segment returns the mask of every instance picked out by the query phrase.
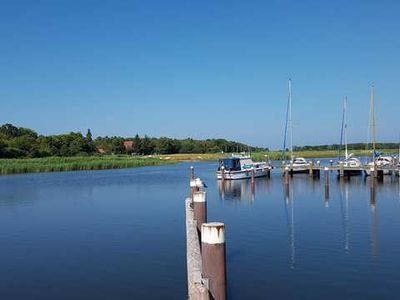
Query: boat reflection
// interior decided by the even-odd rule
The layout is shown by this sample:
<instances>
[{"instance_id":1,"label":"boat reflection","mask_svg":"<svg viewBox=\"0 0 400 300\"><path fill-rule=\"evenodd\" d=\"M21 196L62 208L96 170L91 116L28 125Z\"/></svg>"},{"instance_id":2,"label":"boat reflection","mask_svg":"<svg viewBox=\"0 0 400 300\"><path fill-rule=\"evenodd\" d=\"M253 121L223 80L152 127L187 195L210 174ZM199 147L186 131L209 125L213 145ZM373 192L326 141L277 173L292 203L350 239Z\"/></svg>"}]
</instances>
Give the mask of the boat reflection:
<instances>
[{"instance_id":1,"label":"boat reflection","mask_svg":"<svg viewBox=\"0 0 400 300\"><path fill-rule=\"evenodd\" d=\"M349 254L350 250L350 232L349 219L350 215L349 212L349 181L341 181L340 184L340 201L342 220L344 246L345 253Z\"/></svg>"},{"instance_id":2,"label":"boat reflection","mask_svg":"<svg viewBox=\"0 0 400 300\"><path fill-rule=\"evenodd\" d=\"M251 203L255 201L256 194L256 190L262 194L266 194L270 188L270 180L263 178L256 178L254 182L251 182L251 180L227 180L223 181L219 180L218 183L219 197L220 195L221 200L235 201L246 202Z\"/></svg>"}]
</instances>

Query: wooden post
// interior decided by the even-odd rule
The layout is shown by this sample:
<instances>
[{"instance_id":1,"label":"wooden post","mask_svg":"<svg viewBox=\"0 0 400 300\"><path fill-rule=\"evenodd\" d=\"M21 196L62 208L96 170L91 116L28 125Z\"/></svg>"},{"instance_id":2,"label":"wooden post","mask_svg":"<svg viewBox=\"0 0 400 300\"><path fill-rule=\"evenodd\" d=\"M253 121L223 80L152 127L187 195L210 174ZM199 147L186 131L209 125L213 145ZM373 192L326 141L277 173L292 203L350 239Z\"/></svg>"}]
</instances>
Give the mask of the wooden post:
<instances>
[{"instance_id":1,"label":"wooden post","mask_svg":"<svg viewBox=\"0 0 400 300\"><path fill-rule=\"evenodd\" d=\"M333 160L330 160L330 167L334 166L333 165Z\"/></svg>"},{"instance_id":2,"label":"wooden post","mask_svg":"<svg viewBox=\"0 0 400 300\"><path fill-rule=\"evenodd\" d=\"M203 223L201 231L202 267L203 271L203 277L209 279L209 290L213 300L224 300L227 298L226 291L226 256L225 233L225 223L215 222L213 223Z\"/></svg>"},{"instance_id":3,"label":"wooden post","mask_svg":"<svg viewBox=\"0 0 400 300\"><path fill-rule=\"evenodd\" d=\"M251 184L254 184L255 180L255 170L253 166L251 169Z\"/></svg>"},{"instance_id":4,"label":"wooden post","mask_svg":"<svg viewBox=\"0 0 400 300\"><path fill-rule=\"evenodd\" d=\"M287 167L285 167L284 172L284 183L285 185L289 185L289 168Z\"/></svg>"},{"instance_id":5,"label":"wooden post","mask_svg":"<svg viewBox=\"0 0 400 300\"><path fill-rule=\"evenodd\" d=\"M329 199L329 168L327 167L324 168L325 185L325 198L326 200Z\"/></svg>"},{"instance_id":6,"label":"wooden post","mask_svg":"<svg viewBox=\"0 0 400 300\"><path fill-rule=\"evenodd\" d=\"M190 184L191 196L192 201L193 201L193 197L194 193L199 191L200 189L201 188L197 187L195 179L191 179L193 180L190 180Z\"/></svg>"},{"instance_id":7,"label":"wooden post","mask_svg":"<svg viewBox=\"0 0 400 300\"><path fill-rule=\"evenodd\" d=\"M312 176L313 176L313 162L310 162L309 167L309 175Z\"/></svg>"},{"instance_id":8,"label":"wooden post","mask_svg":"<svg viewBox=\"0 0 400 300\"><path fill-rule=\"evenodd\" d=\"M340 167L339 171L340 177L343 178L344 176L344 167L343 162L340 162L339 169Z\"/></svg>"},{"instance_id":9,"label":"wooden post","mask_svg":"<svg viewBox=\"0 0 400 300\"><path fill-rule=\"evenodd\" d=\"M195 178L194 171L194 167L192 166L190 166L190 180L196 179Z\"/></svg>"},{"instance_id":10,"label":"wooden post","mask_svg":"<svg viewBox=\"0 0 400 300\"><path fill-rule=\"evenodd\" d=\"M224 166L221 166L220 171L221 169L221 181L224 185L225 177L225 170Z\"/></svg>"},{"instance_id":11,"label":"wooden post","mask_svg":"<svg viewBox=\"0 0 400 300\"><path fill-rule=\"evenodd\" d=\"M202 224L207 222L207 207L206 196L206 192L202 191L198 191L193 193L193 202L194 220L197 221L197 227L199 231L200 233L201 231L201 226Z\"/></svg>"}]
</instances>

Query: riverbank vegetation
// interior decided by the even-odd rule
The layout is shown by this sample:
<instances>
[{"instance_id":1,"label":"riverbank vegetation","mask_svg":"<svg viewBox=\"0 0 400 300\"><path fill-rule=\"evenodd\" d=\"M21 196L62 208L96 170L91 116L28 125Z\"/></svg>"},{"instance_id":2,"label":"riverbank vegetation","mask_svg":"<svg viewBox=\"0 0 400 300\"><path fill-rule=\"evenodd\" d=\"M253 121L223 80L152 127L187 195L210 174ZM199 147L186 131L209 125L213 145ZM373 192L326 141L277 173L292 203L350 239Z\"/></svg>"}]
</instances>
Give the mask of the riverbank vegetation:
<instances>
[{"instance_id":1,"label":"riverbank vegetation","mask_svg":"<svg viewBox=\"0 0 400 300\"><path fill-rule=\"evenodd\" d=\"M143 155L189 153L215 153L220 152L261 151L266 149L246 145L242 143L220 139L194 140L195 139L173 139L165 137L157 138L152 138L147 136L141 137L137 135L125 138L121 137L98 137L93 140L91 131L88 129L86 136L79 132L73 132L66 134L43 136L30 129L14 126L11 124L6 124L0 127L0 158L32 158L56 156L60 157L81 156L88 156L96 154L114 154Z\"/></svg>"}]
</instances>

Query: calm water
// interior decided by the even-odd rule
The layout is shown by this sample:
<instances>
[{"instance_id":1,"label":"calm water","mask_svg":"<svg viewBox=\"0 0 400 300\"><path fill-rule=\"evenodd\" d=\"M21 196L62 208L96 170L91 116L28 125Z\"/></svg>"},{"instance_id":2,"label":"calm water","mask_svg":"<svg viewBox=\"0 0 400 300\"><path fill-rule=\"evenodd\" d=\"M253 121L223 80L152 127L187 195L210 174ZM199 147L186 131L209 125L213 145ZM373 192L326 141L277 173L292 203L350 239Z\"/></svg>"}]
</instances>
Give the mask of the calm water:
<instances>
[{"instance_id":1,"label":"calm water","mask_svg":"<svg viewBox=\"0 0 400 300\"><path fill-rule=\"evenodd\" d=\"M188 163L179 165L122 170L22 175L0 177L0 299L186 299L186 283L184 209L184 199L188 192ZM215 163L195 163L196 173L207 182L209 220L226 222L229 295L231 299L379 299L398 299L400 292L400 195L398 178L387 177L384 184L378 184L374 195L369 188L369 179L353 178L349 181L339 182L332 172L329 199L325 199L324 180L312 180L306 175L299 175L292 180L288 194L284 191L280 174L276 171L270 179L257 179L253 190L248 181L228 182L223 189L214 178Z\"/></svg>"}]
</instances>

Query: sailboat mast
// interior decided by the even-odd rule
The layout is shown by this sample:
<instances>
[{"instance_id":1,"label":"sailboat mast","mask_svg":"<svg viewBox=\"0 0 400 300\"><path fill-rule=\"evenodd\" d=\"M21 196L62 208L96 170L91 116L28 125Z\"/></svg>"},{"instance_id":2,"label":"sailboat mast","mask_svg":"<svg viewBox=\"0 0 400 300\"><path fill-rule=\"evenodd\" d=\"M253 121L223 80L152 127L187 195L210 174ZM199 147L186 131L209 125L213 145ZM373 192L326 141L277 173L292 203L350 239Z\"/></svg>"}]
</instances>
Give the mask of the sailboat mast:
<instances>
[{"instance_id":1,"label":"sailboat mast","mask_svg":"<svg viewBox=\"0 0 400 300\"><path fill-rule=\"evenodd\" d=\"M348 149L347 132L347 97L345 97L344 100L344 133L345 151L345 158L347 161L348 157Z\"/></svg>"},{"instance_id":2,"label":"sailboat mast","mask_svg":"<svg viewBox=\"0 0 400 300\"><path fill-rule=\"evenodd\" d=\"M289 79L288 86L288 94L289 100L288 98L289 106L289 121L290 139L290 150L291 158L293 161L293 133L292 114L292 98L291 83L291 79Z\"/></svg>"},{"instance_id":3,"label":"sailboat mast","mask_svg":"<svg viewBox=\"0 0 400 300\"><path fill-rule=\"evenodd\" d=\"M373 152L375 156L376 144L376 123L375 108L374 89L374 85L371 85L370 97L371 105L371 126L372 138L372 142Z\"/></svg>"}]
</instances>

